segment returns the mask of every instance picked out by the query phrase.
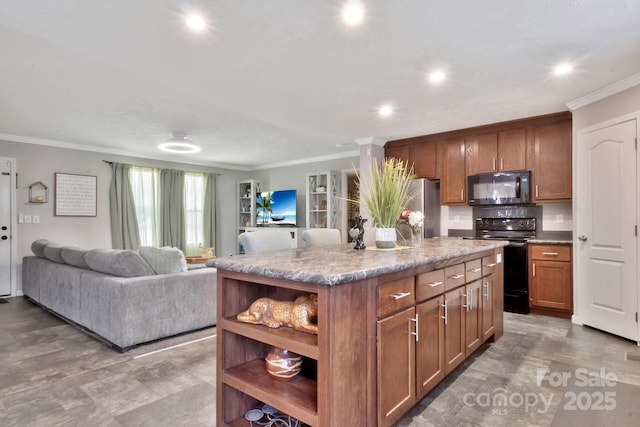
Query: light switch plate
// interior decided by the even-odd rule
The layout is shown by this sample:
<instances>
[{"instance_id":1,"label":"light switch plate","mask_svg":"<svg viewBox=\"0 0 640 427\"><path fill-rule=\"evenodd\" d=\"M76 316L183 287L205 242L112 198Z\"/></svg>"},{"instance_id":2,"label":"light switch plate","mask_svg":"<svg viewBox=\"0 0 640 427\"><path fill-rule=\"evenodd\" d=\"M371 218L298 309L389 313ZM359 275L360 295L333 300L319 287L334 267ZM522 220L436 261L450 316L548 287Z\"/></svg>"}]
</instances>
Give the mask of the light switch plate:
<instances>
[{"instance_id":1,"label":"light switch plate","mask_svg":"<svg viewBox=\"0 0 640 427\"><path fill-rule=\"evenodd\" d=\"M24 215L24 223L32 223L32 216L30 215Z\"/></svg>"},{"instance_id":2,"label":"light switch plate","mask_svg":"<svg viewBox=\"0 0 640 427\"><path fill-rule=\"evenodd\" d=\"M498 253L497 255L496 253L496 263L501 263L502 261L502 254Z\"/></svg>"},{"instance_id":3,"label":"light switch plate","mask_svg":"<svg viewBox=\"0 0 640 427\"><path fill-rule=\"evenodd\" d=\"M40 222L40 219L38 215L33 215L33 223L36 224Z\"/></svg>"}]
</instances>

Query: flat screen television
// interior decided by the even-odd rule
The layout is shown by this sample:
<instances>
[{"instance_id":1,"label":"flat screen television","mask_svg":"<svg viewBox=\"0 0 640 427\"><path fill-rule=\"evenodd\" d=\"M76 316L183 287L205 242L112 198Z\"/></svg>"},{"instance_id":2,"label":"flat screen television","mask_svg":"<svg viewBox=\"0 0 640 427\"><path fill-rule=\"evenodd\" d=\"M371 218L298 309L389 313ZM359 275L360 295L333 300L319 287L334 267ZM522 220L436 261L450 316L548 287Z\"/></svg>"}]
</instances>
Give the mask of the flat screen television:
<instances>
[{"instance_id":1,"label":"flat screen television","mask_svg":"<svg viewBox=\"0 0 640 427\"><path fill-rule=\"evenodd\" d=\"M296 199L296 190L292 189L290 190L283 190L268 192L262 192L258 194L256 202L256 210L257 214L256 223L259 226L285 226L292 227L297 225L296 216L297 212Z\"/></svg>"}]
</instances>

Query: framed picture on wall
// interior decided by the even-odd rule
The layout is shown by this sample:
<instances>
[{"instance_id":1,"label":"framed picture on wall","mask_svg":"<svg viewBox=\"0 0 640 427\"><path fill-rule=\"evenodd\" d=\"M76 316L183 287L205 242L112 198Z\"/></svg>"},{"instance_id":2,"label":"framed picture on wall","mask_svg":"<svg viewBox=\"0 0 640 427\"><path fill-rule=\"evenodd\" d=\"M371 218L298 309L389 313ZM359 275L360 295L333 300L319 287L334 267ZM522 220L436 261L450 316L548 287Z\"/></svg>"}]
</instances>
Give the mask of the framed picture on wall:
<instances>
[{"instance_id":1,"label":"framed picture on wall","mask_svg":"<svg viewBox=\"0 0 640 427\"><path fill-rule=\"evenodd\" d=\"M63 173L55 173L55 216L66 216L97 217L97 176Z\"/></svg>"}]
</instances>

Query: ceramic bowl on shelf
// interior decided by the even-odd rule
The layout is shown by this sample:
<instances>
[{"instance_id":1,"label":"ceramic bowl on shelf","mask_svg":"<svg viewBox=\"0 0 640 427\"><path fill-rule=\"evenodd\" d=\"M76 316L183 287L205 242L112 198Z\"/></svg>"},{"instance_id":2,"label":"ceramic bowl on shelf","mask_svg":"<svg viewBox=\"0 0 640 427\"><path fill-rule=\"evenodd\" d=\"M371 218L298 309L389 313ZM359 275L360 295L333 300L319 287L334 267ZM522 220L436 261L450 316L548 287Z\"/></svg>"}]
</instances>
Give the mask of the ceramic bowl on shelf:
<instances>
[{"instance_id":1,"label":"ceramic bowl on shelf","mask_svg":"<svg viewBox=\"0 0 640 427\"><path fill-rule=\"evenodd\" d=\"M267 372L275 379L281 381L289 381L293 378L300 372L302 365L302 356L277 347L272 347L267 355L265 359L265 364Z\"/></svg>"}]
</instances>

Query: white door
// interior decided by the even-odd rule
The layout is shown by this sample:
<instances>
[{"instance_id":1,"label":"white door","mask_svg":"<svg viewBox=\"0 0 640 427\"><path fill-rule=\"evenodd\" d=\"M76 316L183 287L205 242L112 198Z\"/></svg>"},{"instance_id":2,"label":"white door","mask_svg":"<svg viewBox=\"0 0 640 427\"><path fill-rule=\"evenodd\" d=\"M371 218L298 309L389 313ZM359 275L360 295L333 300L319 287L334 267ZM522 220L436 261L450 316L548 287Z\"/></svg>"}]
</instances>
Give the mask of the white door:
<instances>
[{"instance_id":1,"label":"white door","mask_svg":"<svg viewBox=\"0 0 640 427\"><path fill-rule=\"evenodd\" d=\"M11 294L12 270L12 262L11 251L12 247L11 240L11 215L12 211L11 196L11 178L12 170L10 161L0 159L0 296L6 296Z\"/></svg>"},{"instance_id":2,"label":"white door","mask_svg":"<svg viewBox=\"0 0 640 427\"><path fill-rule=\"evenodd\" d=\"M638 340L638 327L636 321L636 313L638 308L637 259L637 239L636 235L638 191L637 174L637 156L635 146L637 131L637 119L631 118L601 125L579 132L578 138L577 167L578 174L577 189L577 269L576 286L578 290L580 313L584 324L636 341Z\"/></svg>"}]
</instances>

